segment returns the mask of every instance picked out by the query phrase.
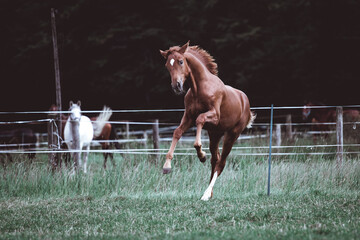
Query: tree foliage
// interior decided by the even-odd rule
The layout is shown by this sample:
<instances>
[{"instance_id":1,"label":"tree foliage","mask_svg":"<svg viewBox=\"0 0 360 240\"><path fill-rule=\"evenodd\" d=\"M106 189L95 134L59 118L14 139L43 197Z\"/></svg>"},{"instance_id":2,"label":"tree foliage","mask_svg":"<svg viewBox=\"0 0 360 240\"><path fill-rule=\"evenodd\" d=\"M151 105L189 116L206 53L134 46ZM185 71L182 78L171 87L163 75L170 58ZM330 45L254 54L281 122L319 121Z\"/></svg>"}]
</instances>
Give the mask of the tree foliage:
<instances>
[{"instance_id":1,"label":"tree foliage","mask_svg":"<svg viewBox=\"0 0 360 240\"><path fill-rule=\"evenodd\" d=\"M1 44L1 74L5 87L1 97L2 109L17 108L45 109L55 100L55 95L50 18L50 8L58 9L57 23L61 70L62 92L64 107L69 100L81 99L86 105L96 107L107 104L115 108L182 107L182 98L173 96L170 87L169 75L164 66L164 60L157 50L183 44L189 40L195 45L200 45L214 56L219 66L219 75L225 83L246 91L253 105L268 105L272 103L281 105L300 104L306 99L314 99L336 104L347 104L356 102L356 90L350 86L359 79L358 61L360 54L357 47L360 37L359 23L360 3L352 0L334 1L288 0L245 0L241 1L195 0L184 1L166 0L153 1L79 0L74 1L62 0L42 1L4 0L0 10ZM338 93L347 95L347 99L336 97ZM25 99L30 106L24 105L20 99Z\"/></svg>"}]
</instances>

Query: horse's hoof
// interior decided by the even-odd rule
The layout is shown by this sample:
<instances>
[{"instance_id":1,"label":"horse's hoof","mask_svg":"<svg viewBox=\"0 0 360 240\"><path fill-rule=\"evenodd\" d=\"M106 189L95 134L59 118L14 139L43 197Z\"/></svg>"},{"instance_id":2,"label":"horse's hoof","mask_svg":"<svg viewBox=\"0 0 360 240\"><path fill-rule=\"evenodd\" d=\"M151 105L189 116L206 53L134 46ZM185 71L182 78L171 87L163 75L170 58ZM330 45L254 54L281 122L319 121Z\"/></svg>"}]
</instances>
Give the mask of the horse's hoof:
<instances>
[{"instance_id":1,"label":"horse's hoof","mask_svg":"<svg viewBox=\"0 0 360 240\"><path fill-rule=\"evenodd\" d=\"M171 168L163 168L163 174L167 174L171 172Z\"/></svg>"},{"instance_id":2,"label":"horse's hoof","mask_svg":"<svg viewBox=\"0 0 360 240\"><path fill-rule=\"evenodd\" d=\"M201 161L199 162L205 163L206 159L206 156L203 157L199 159Z\"/></svg>"}]
</instances>

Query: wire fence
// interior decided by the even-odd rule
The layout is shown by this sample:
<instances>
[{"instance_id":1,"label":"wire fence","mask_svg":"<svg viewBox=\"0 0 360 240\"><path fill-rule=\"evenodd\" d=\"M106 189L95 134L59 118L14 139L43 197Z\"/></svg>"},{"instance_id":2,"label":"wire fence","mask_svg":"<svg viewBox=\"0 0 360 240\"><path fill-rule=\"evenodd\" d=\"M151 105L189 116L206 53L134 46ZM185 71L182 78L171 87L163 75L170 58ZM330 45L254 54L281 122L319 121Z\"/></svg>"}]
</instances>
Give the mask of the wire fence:
<instances>
[{"instance_id":1,"label":"wire fence","mask_svg":"<svg viewBox=\"0 0 360 240\"><path fill-rule=\"evenodd\" d=\"M165 155L168 150L167 148L147 148L151 139L147 136L152 134L152 129L146 128L156 125L165 126L159 129L160 136L159 141L164 143L172 141L171 135L177 124L173 122L133 121L107 121L116 128L119 126L128 126L128 132L120 131L116 132L119 139L107 140L94 140L91 146L98 148L102 143L139 144L143 144L135 148L124 147L124 149L91 149L90 153L113 153L130 154ZM0 141L0 154L27 154L34 153L38 154L61 153L69 152L69 150L60 148L60 143L55 144L58 149L52 149L48 145L46 133L37 133L37 137L36 148L33 144L21 142L16 143ZM273 153L274 156L313 155L334 155L335 151L323 151L323 149L336 149L340 144L328 144L290 145L283 145L273 146L274 149L288 151ZM331 127L336 125L336 122L291 122L275 121L274 125L278 125L281 127L303 127L306 129L293 129L291 135L306 135L313 136L318 135L333 134L337 132L333 130L325 131L315 131L311 130L311 126L318 126L322 125ZM248 140L252 139L256 141L269 138L268 130L270 126L269 122L264 121L253 123L255 130L249 131L245 134L240 136L238 140ZM246 156L266 156L269 154L265 151L269 148L266 144L261 146L253 146L233 147L232 154ZM136 109L134 110L111 110L115 113L147 113L170 112L183 112L184 109ZM41 114L45 115L68 114L70 111L24 111L22 112L0 112L0 116L25 114L23 115ZM47 116L47 118L41 119L21 121L1 121L0 126L8 125L44 124L55 120ZM343 151L343 154L359 154L360 144L354 142L342 145L350 150ZM182 137L179 142L181 143L194 142L194 138L195 128L190 128L188 134ZM178 147L174 155L186 156L193 155L193 148L184 148ZM274 107L274 110L284 111L285 110L301 110L305 106L284 106L282 107ZM348 121L343 123L344 126L352 126L352 130L356 130L360 124L359 118L355 121ZM340 106L307 106L308 109L332 109ZM271 109L270 107L252 107L251 111L267 111ZM360 105L341 106L345 109L360 109ZM143 129L130 131L129 128L132 125L143 127ZM99 113L102 111L81 111L85 114L90 113ZM293 152L297 149L305 149L311 152ZM209 142L208 138L205 134L202 138L202 142ZM264 151L266 152L246 152L255 150ZM259 141L259 145L267 142L263 142ZM75 151L74 152L82 152L81 150ZM280 115L283 119L284 114ZM126 136L126 139L120 137ZM288 140L286 143L292 142ZM208 148L203 149L208 150Z\"/></svg>"}]
</instances>

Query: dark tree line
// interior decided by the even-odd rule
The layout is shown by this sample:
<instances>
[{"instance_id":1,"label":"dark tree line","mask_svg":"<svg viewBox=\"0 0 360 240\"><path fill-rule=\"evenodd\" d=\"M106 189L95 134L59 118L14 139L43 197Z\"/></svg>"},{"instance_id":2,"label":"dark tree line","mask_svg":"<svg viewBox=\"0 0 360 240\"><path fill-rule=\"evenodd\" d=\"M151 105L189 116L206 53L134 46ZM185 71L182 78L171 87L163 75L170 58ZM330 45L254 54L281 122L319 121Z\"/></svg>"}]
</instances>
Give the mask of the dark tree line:
<instances>
[{"instance_id":1,"label":"dark tree line","mask_svg":"<svg viewBox=\"0 0 360 240\"><path fill-rule=\"evenodd\" d=\"M171 46L184 44L189 39L193 45L199 45L214 55L219 67L219 75L225 83L241 89L247 93L253 106L274 104L281 105L298 105L308 98L330 104L358 104L358 88L354 87L359 82L360 2L353 0L332 1L290 0L230 0L226 1L212 0L192 0L186 1L164 0L155 1L83 0L61 0L44 1L2 0L0 9L1 49L0 75L2 80L1 110L30 110L47 109L55 100L54 73L51 38L50 11L52 7L58 9L57 20L63 103L66 109L68 101L80 99L87 108L99 108L105 103L114 108L151 108L182 107L182 97L176 97L171 92L169 75L164 66L164 60L159 53L159 49L166 49Z\"/></svg>"}]
</instances>

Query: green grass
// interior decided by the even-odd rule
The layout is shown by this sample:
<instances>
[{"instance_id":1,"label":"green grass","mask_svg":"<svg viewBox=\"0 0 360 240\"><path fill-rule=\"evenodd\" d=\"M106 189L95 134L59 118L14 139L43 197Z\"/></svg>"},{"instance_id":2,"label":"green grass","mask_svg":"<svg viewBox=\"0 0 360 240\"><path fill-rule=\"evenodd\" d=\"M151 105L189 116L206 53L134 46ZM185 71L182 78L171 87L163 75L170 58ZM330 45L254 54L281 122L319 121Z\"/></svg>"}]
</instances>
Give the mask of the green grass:
<instances>
[{"instance_id":1,"label":"green grass","mask_svg":"<svg viewBox=\"0 0 360 240\"><path fill-rule=\"evenodd\" d=\"M44 238L49 239L77 238L176 239L282 239L360 239L360 159L346 159L341 167L337 167L333 158L319 156L303 157L295 156L275 160L272 165L271 186L271 197L266 196L267 172L267 157L247 156L230 156L223 174L218 179L214 188L214 197L208 202L199 201L208 184L210 172L210 163L201 164L195 157L176 156L173 162L173 172L167 176L162 174L163 155L159 162L144 155L115 155L117 166L113 168L110 161L106 172L102 168L102 154L90 154L88 174L70 175L66 168L53 174L48 168L46 156L37 156L37 161L31 165L22 161L22 157L5 169L0 168L0 239Z\"/></svg>"}]
</instances>

